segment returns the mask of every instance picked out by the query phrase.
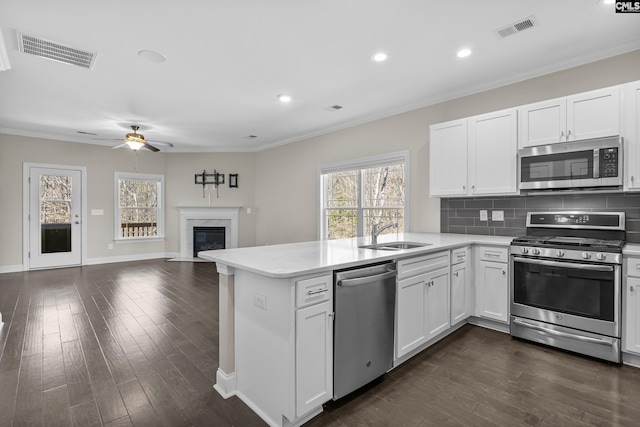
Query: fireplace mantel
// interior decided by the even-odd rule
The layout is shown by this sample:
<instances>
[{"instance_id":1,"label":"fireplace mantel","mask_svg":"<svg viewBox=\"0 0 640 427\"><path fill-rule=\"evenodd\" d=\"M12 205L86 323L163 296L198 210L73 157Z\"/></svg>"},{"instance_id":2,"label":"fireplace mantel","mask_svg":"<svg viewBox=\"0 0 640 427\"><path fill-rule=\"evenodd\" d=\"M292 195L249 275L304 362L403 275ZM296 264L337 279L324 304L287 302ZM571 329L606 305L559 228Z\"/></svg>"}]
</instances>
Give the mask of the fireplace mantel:
<instances>
[{"instance_id":1,"label":"fireplace mantel","mask_svg":"<svg viewBox=\"0 0 640 427\"><path fill-rule=\"evenodd\" d=\"M193 241L193 226L225 226L225 248L238 248L238 218L240 207L222 207L200 206L178 206L180 226L180 259L192 259Z\"/></svg>"}]
</instances>

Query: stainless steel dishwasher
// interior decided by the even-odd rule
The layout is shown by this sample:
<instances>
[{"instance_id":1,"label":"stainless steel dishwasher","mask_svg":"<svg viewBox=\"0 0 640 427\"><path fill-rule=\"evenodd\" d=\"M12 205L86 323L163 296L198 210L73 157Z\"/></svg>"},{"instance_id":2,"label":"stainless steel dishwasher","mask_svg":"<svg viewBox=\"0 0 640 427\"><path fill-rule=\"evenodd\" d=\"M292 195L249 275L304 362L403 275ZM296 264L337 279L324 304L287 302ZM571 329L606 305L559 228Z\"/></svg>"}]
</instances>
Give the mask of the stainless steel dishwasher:
<instances>
[{"instance_id":1,"label":"stainless steel dishwasher","mask_svg":"<svg viewBox=\"0 0 640 427\"><path fill-rule=\"evenodd\" d=\"M335 288L334 301L334 400L342 397L368 383L391 369L393 361L396 278L396 263L387 263L334 272L334 284Z\"/></svg>"}]
</instances>

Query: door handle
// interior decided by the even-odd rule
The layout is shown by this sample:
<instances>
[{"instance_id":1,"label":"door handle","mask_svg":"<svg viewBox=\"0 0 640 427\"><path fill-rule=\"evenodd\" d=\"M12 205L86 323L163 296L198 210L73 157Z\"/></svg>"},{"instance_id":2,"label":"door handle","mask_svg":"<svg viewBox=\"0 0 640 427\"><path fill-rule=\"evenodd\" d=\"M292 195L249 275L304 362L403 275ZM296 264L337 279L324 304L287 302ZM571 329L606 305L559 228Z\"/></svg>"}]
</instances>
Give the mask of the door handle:
<instances>
[{"instance_id":1,"label":"door handle","mask_svg":"<svg viewBox=\"0 0 640 427\"><path fill-rule=\"evenodd\" d=\"M80 224L80 222L78 221L73 222L76 224Z\"/></svg>"}]
</instances>

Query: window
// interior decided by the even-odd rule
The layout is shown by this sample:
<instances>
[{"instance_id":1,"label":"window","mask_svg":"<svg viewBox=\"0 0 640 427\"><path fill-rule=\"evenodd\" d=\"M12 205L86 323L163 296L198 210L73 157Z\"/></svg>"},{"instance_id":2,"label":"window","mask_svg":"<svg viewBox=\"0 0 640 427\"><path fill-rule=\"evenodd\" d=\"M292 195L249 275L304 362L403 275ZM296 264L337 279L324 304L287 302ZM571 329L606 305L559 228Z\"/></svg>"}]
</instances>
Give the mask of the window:
<instances>
[{"instance_id":1,"label":"window","mask_svg":"<svg viewBox=\"0 0 640 427\"><path fill-rule=\"evenodd\" d=\"M116 204L115 227L115 240L128 240L158 238L164 237L163 192L164 177L160 175L153 175L115 172L115 194Z\"/></svg>"},{"instance_id":2,"label":"window","mask_svg":"<svg viewBox=\"0 0 640 427\"><path fill-rule=\"evenodd\" d=\"M380 234L403 232L405 228L407 205L405 201L405 194L407 187L408 151L352 161L320 166L321 204L321 215L320 234L322 239L338 239L370 235L374 223L380 228L389 224L397 224L397 229L393 226Z\"/></svg>"}]
</instances>

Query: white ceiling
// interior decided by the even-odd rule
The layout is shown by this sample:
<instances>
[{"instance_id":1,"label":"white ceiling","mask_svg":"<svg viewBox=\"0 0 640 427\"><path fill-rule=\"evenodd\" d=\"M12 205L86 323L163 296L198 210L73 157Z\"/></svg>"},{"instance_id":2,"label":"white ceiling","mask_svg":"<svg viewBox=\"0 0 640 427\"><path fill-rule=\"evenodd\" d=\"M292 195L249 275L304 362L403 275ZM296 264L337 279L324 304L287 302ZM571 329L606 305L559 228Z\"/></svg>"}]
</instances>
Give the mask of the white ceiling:
<instances>
[{"instance_id":1,"label":"white ceiling","mask_svg":"<svg viewBox=\"0 0 640 427\"><path fill-rule=\"evenodd\" d=\"M256 151L570 67L640 48L640 15L614 13L614 5L604 5L601 0L464 0L454 1L410 0L149 0L76 1L68 0L1 0L0 24L11 68L0 73L0 132L103 145L117 145L135 123L148 140L170 142L176 146L162 151ZM97 59L92 71L19 52L16 31L97 52ZM540 25L500 40L492 31L533 15ZM140 50L155 50L168 58L165 63L151 63L137 56ZM390 54L386 63L372 63L371 56L380 50ZM456 51L468 46L474 53L466 59L456 58ZM289 104L281 104L275 96L286 92L294 98ZM343 106L338 112L324 110L333 105Z\"/></svg>"}]
</instances>

